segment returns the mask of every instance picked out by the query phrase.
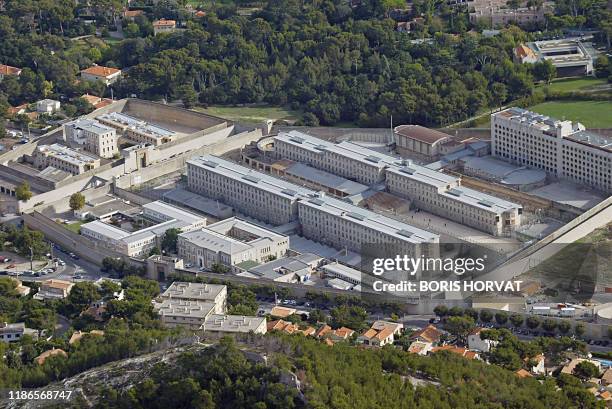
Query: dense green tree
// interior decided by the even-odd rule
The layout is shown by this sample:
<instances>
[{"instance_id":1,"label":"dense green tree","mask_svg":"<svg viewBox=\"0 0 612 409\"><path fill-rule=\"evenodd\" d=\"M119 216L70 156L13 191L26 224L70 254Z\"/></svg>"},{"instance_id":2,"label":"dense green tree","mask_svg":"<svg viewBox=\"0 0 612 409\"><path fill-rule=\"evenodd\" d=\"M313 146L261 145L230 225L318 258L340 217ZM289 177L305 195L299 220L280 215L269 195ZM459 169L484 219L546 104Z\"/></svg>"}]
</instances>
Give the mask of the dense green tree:
<instances>
[{"instance_id":1,"label":"dense green tree","mask_svg":"<svg viewBox=\"0 0 612 409\"><path fill-rule=\"evenodd\" d=\"M486 323L490 322L493 318L493 315L490 311L486 310L481 310L480 313L479 317L482 322Z\"/></svg>"},{"instance_id":2,"label":"dense green tree","mask_svg":"<svg viewBox=\"0 0 612 409\"><path fill-rule=\"evenodd\" d=\"M79 210L85 206L86 199L84 195L80 192L76 192L70 196L69 203L70 208L73 210Z\"/></svg>"},{"instance_id":3,"label":"dense green tree","mask_svg":"<svg viewBox=\"0 0 612 409\"><path fill-rule=\"evenodd\" d=\"M584 381L586 381L590 379L599 377L599 369L595 365L590 362L586 361L580 361L575 367L572 374Z\"/></svg>"},{"instance_id":4,"label":"dense green tree","mask_svg":"<svg viewBox=\"0 0 612 409\"><path fill-rule=\"evenodd\" d=\"M30 189L29 183L26 181L24 181L18 185L15 189L15 195L18 200L24 201L28 201L32 196L33 195Z\"/></svg>"}]
</instances>

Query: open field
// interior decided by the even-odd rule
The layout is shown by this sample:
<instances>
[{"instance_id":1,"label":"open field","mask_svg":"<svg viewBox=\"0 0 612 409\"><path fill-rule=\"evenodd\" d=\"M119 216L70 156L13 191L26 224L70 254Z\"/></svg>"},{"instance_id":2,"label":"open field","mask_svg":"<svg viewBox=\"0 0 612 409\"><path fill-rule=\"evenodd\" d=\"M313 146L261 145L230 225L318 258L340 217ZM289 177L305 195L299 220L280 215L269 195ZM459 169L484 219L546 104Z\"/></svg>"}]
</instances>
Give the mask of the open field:
<instances>
[{"instance_id":1,"label":"open field","mask_svg":"<svg viewBox=\"0 0 612 409\"><path fill-rule=\"evenodd\" d=\"M548 85L542 84L537 87L540 88L548 88L552 92L560 92L583 91L598 90L596 89L604 88L608 85L607 80L590 77L586 78L579 78L561 79L554 81Z\"/></svg>"},{"instance_id":2,"label":"open field","mask_svg":"<svg viewBox=\"0 0 612 409\"><path fill-rule=\"evenodd\" d=\"M249 122L261 122L267 119L279 120L281 119L293 121L297 120L301 115L299 111L294 111L280 107L268 106L246 106L242 107L236 106L212 106L206 109L196 108L196 109L205 113L234 121Z\"/></svg>"},{"instance_id":3,"label":"open field","mask_svg":"<svg viewBox=\"0 0 612 409\"><path fill-rule=\"evenodd\" d=\"M75 221L77 222L72 222L68 224L62 224L65 228L74 232L78 234L79 232L80 234L80 228L82 224L87 223L84 221Z\"/></svg>"},{"instance_id":4,"label":"open field","mask_svg":"<svg viewBox=\"0 0 612 409\"><path fill-rule=\"evenodd\" d=\"M529 110L559 119L565 119L579 122L583 124L588 128L607 128L612 127L612 101L549 101L530 107Z\"/></svg>"}]
</instances>

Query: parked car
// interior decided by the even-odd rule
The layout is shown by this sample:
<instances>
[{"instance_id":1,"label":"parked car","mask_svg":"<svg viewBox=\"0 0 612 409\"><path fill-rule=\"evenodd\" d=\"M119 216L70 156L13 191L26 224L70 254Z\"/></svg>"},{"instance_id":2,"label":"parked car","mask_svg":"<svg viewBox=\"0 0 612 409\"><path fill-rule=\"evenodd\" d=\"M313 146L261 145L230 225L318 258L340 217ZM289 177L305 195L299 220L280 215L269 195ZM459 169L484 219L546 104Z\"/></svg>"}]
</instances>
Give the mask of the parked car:
<instances>
[{"instance_id":1,"label":"parked car","mask_svg":"<svg viewBox=\"0 0 612 409\"><path fill-rule=\"evenodd\" d=\"M193 264L191 263L187 263L183 266L186 268L192 268L193 266Z\"/></svg>"},{"instance_id":2,"label":"parked car","mask_svg":"<svg viewBox=\"0 0 612 409\"><path fill-rule=\"evenodd\" d=\"M76 274L75 276L74 274L74 279L83 279L83 276L80 274Z\"/></svg>"},{"instance_id":3,"label":"parked car","mask_svg":"<svg viewBox=\"0 0 612 409\"><path fill-rule=\"evenodd\" d=\"M6 262L10 262L11 260L10 258L2 256L0 256L0 262L4 263Z\"/></svg>"}]
</instances>

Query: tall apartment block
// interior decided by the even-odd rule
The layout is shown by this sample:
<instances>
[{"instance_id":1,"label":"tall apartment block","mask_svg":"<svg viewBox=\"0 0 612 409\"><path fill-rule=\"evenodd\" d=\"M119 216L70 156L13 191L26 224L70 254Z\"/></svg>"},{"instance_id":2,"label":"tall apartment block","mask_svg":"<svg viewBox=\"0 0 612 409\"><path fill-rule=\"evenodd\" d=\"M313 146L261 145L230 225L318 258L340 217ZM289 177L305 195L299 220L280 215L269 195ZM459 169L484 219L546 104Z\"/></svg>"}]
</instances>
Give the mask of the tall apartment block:
<instances>
[{"instance_id":1,"label":"tall apartment block","mask_svg":"<svg viewBox=\"0 0 612 409\"><path fill-rule=\"evenodd\" d=\"M282 224L294 221L299 221L304 237L324 243L339 249L346 248L352 251L361 251L364 244L387 244L404 249L407 254L415 254L417 245L439 244L439 236L429 232L356 206L290 183L210 155L187 161L188 167L188 185L191 190L232 205L238 211L244 214L272 224Z\"/></svg>"},{"instance_id":2,"label":"tall apartment block","mask_svg":"<svg viewBox=\"0 0 612 409\"><path fill-rule=\"evenodd\" d=\"M542 169L552 176L590 186L608 194L612 193L612 139L586 130L582 124L564 120L559 120L522 109L513 107L491 115L492 154L506 161L529 167Z\"/></svg>"},{"instance_id":3,"label":"tall apartment block","mask_svg":"<svg viewBox=\"0 0 612 409\"><path fill-rule=\"evenodd\" d=\"M302 234L307 238L324 243L337 248L346 248L353 251L362 252L363 244L378 244L392 247L406 254L418 256L422 254L429 257L438 257L437 246L428 246L439 243L439 236L435 234L361 208L346 202L319 193L303 199L298 202L299 219L302 227Z\"/></svg>"},{"instance_id":4,"label":"tall apartment block","mask_svg":"<svg viewBox=\"0 0 612 409\"><path fill-rule=\"evenodd\" d=\"M418 165L410 161L395 158L350 142L333 143L298 132L292 131L288 133L282 133L275 137L275 150L279 157L306 162L317 168L335 173L339 170L344 176L367 184L384 183L386 189L391 193L409 200L417 207L497 236L504 235L521 224L522 206L478 191L461 186L461 179Z\"/></svg>"},{"instance_id":5,"label":"tall apartment block","mask_svg":"<svg viewBox=\"0 0 612 409\"><path fill-rule=\"evenodd\" d=\"M297 202L299 194L306 195L312 191L298 186L211 155L206 155L187 161L188 188L192 191L222 202L233 207L239 212L256 218L266 223L277 225L288 223L297 219Z\"/></svg>"},{"instance_id":6,"label":"tall apartment block","mask_svg":"<svg viewBox=\"0 0 612 409\"><path fill-rule=\"evenodd\" d=\"M385 165L379 156L378 152L365 148L351 142L343 142L336 144L295 131L287 133L281 133L275 137L275 152L278 157L305 163L309 165L358 182L367 185L371 185L383 181L384 177L383 173Z\"/></svg>"}]
</instances>

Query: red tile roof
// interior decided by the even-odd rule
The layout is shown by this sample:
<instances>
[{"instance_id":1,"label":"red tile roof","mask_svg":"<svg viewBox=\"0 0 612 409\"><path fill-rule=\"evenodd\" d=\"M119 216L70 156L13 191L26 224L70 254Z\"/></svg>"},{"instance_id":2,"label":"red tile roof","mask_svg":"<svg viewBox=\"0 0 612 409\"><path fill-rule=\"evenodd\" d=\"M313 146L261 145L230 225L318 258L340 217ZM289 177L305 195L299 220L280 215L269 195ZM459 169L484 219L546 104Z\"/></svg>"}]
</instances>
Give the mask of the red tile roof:
<instances>
[{"instance_id":1,"label":"red tile roof","mask_svg":"<svg viewBox=\"0 0 612 409\"><path fill-rule=\"evenodd\" d=\"M175 20L171 20L161 19L156 21L155 21L152 23L154 27L167 27L176 26L176 22Z\"/></svg>"},{"instance_id":2,"label":"red tile roof","mask_svg":"<svg viewBox=\"0 0 612 409\"><path fill-rule=\"evenodd\" d=\"M121 70L114 68L110 67L98 66L97 65L88 68L81 71L81 73L84 73L101 77L108 77L117 73L121 71Z\"/></svg>"},{"instance_id":3,"label":"red tile roof","mask_svg":"<svg viewBox=\"0 0 612 409\"><path fill-rule=\"evenodd\" d=\"M438 342L442 334L436 327L430 324L426 327L412 334L410 338L413 339L417 338L421 338L428 342Z\"/></svg>"},{"instance_id":4,"label":"red tile roof","mask_svg":"<svg viewBox=\"0 0 612 409\"><path fill-rule=\"evenodd\" d=\"M7 65L1 64L0 65L0 75L18 75L23 71L19 68Z\"/></svg>"},{"instance_id":5,"label":"red tile roof","mask_svg":"<svg viewBox=\"0 0 612 409\"><path fill-rule=\"evenodd\" d=\"M515 372L515 374L520 378L525 378L532 377L532 374L527 371L528 370L522 369L520 369Z\"/></svg>"}]
</instances>

